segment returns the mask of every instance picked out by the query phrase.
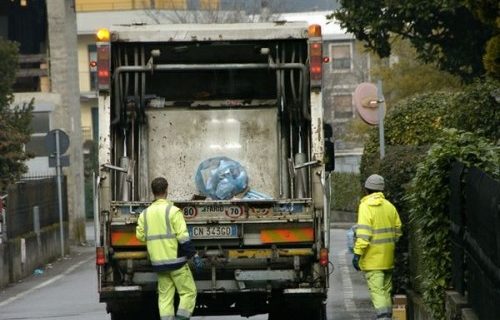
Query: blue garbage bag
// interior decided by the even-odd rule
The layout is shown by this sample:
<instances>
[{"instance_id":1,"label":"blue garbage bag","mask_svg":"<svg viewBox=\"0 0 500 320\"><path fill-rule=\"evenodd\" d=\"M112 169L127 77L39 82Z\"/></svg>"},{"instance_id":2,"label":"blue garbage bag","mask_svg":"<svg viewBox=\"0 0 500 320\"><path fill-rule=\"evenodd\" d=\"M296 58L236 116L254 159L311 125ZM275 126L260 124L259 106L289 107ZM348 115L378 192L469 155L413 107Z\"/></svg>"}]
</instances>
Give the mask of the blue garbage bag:
<instances>
[{"instance_id":1,"label":"blue garbage bag","mask_svg":"<svg viewBox=\"0 0 500 320\"><path fill-rule=\"evenodd\" d=\"M195 181L198 191L202 194L213 199L226 200L243 191L247 188L248 178L246 171L238 162L223 156L208 159L199 164L195 177Z\"/></svg>"}]
</instances>

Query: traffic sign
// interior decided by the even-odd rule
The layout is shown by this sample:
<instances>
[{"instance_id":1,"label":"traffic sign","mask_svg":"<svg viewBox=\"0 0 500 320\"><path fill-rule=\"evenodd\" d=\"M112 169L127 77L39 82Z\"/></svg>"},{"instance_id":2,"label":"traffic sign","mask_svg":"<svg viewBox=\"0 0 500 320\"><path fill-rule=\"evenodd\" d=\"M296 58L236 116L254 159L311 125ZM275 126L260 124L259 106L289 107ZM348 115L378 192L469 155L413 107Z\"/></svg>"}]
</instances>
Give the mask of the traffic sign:
<instances>
[{"instance_id":1,"label":"traffic sign","mask_svg":"<svg viewBox=\"0 0 500 320\"><path fill-rule=\"evenodd\" d=\"M47 133L45 140L45 142L47 150L50 154L55 153L57 152L56 137L57 131L59 134L59 154L64 154L67 150L69 146L70 143L68 135L62 130L60 129L53 129Z\"/></svg>"}]
</instances>

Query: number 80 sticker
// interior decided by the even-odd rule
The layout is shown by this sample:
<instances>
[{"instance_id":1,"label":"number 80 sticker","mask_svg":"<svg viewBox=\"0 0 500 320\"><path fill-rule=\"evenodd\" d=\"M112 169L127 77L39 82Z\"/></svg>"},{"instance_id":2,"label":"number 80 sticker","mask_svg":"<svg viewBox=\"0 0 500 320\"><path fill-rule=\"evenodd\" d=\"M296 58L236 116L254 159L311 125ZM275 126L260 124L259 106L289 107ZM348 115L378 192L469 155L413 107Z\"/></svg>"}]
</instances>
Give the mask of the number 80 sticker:
<instances>
[{"instance_id":1,"label":"number 80 sticker","mask_svg":"<svg viewBox=\"0 0 500 320\"><path fill-rule=\"evenodd\" d=\"M192 206L187 206L182 209L183 210L183 214L186 219L190 219L196 217L198 213L197 210L197 208Z\"/></svg>"}]
</instances>

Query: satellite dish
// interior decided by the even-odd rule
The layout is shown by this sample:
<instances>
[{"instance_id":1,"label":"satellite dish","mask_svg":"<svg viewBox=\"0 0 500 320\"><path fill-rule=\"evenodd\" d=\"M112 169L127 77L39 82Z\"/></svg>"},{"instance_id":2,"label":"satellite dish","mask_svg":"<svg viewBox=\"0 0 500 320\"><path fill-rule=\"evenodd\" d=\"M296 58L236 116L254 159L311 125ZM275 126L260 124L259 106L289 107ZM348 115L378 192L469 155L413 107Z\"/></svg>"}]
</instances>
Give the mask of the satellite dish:
<instances>
[{"instance_id":1,"label":"satellite dish","mask_svg":"<svg viewBox=\"0 0 500 320\"><path fill-rule=\"evenodd\" d=\"M379 106L378 101L377 88L374 84L370 83L361 83L355 89L353 98L356 109L358 113L363 121L370 125L377 125L379 122ZM380 100L384 101L383 96ZM385 107L384 110L384 117L385 115Z\"/></svg>"}]
</instances>

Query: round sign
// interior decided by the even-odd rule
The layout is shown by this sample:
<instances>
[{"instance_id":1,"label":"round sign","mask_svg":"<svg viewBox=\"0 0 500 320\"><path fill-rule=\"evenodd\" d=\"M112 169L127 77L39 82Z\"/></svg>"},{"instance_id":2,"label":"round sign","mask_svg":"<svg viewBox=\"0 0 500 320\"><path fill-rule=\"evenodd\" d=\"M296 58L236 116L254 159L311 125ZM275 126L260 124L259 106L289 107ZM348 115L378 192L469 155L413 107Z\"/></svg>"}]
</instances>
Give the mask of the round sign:
<instances>
[{"instance_id":1,"label":"round sign","mask_svg":"<svg viewBox=\"0 0 500 320\"><path fill-rule=\"evenodd\" d=\"M60 129L55 129L48 132L45 139L45 143L47 150L49 153L53 153L57 152L56 140L56 136L58 133L59 137L59 152L60 154L64 154L67 150L70 144L68 135L62 130Z\"/></svg>"},{"instance_id":2,"label":"round sign","mask_svg":"<svg viewBox=\"0 0 500 320\"><path fill-rule=\"evenodd\" d=\"M356 88L354 92L353 99L356 109L362 120L371 125L377 125L379 122L379 106L378 99L377 88L374 84L368 83L360 83ZM385 113L385 108L383 110Z\"/></svg>"}]
</instances>

